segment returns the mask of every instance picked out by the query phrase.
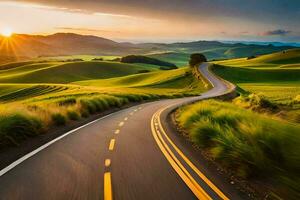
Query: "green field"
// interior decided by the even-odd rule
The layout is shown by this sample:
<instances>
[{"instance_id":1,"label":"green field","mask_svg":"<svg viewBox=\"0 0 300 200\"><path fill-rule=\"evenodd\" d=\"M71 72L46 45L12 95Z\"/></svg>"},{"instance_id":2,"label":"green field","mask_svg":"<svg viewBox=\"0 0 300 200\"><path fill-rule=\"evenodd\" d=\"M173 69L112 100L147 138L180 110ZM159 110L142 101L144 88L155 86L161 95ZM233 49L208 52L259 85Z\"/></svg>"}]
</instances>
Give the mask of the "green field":
<instances>
[{"instance_id":1,"label":"green field","mask_svg":"<svg viewBox=\"0 0 300 200\"><path fill-rule=\"evenodd\" d=\"M54 62L38 63L30 64L0 71L0 83L68 83L76 81L84 80L97 79L109 78L117 76L125 76L131 74L138 73L142 70L154 70L154 68L147 67L138 65L128 64L123 64L115 62L84 61L82 62Z\"/></svg>"},{"instance_id":2,"label":"green field","mask_svg":"<svg viewBox=\"0 0 300 200\"><path fill-rule=\"evenodd\" d=\"M190 68L182 68L174 70L159 70L159 67L153 65L139 64L126 64L117 62L101 61L79 61L75 62L57 61L40 61L34 60L26 62L8 64L0 66L0 144L17 144L28 136L40 134L52 127L66 124L70 121L78 120L111 108L119 107L129 103L162 98L173 98L200 94L206 88L192 74ZM20 133L16 134L12 134L14 127L20 127Z\"/></svg>"},{"instance_id":3,"label":"green field","mask_svg":"<svg viewBox=\"0 0 300 200\"><path fill-rule=\"evenodd\" d=\"M242 93L252 93L261 94L265 96L273 102L282 105L282 109L284 110L287 119L291 119L293 121L300 122L300 104L296 99L300 92L300 49L294 49L281 52L265 55L250 59L244 58L214 62L215 64L212 69L215 73L227 80L231 81L237 85Z\"/></svg>"},{"instance_id":4,"label":"green field","mask_svg":"<svg viewBox=\"0 0 300 200\"><path fill-rule=\"evenodd\" d=\"M300 61L300 49L290 49L292 50L287 50L275 53L258 56L254 58L250 59L246 58L241 58L237 59L227 60L216 62L217 64L227 66L237 67L258 68L282 68L299 67Z\"/></svg>"},{"instance_id":5,"label":"green field","mask_svg":"<svg viewBox=\"0 0 300 200\"><path fill-rule=\"evenodd\" d=\"M163 53L159 53L146 55L153 58L159 59L164 61L173 63L180 67L185 66L187 65L190 55L189 53L177 52L167 52Z\"/></svg>"}]
</instances>

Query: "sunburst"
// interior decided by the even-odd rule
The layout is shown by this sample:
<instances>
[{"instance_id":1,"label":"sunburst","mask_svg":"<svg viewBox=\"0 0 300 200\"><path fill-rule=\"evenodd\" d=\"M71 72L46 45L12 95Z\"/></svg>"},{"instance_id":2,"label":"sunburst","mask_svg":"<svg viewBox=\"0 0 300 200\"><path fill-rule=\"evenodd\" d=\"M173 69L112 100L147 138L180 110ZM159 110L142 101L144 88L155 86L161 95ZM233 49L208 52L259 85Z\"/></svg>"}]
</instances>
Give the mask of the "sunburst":
<instances>
[{"instance_id":1,"label":"sunburst","mask_svg":"<svg viewBox=\"0 0 300 200\"><path fill-rule=\"evenodd\" d=\"M11 29L10 28L6 28L2 30L1 33L4 37L11 37L11 36L13 33Z\"/></svg>"},{"instance_id":2,"label":"sunburst","mask_svg":"<svg viewBox=\"0 0 300 200\"><path fill-rule=\"evenodd\" d=\"M18 60L17 50L18 46L18 42L16 37L12 37L13 33L11 29L7 28L6 28L1 31L0 32L3 37L1 38L0 39L0 54L6 56L13 58L14 60Z\"/></svg>"}]
</instances>

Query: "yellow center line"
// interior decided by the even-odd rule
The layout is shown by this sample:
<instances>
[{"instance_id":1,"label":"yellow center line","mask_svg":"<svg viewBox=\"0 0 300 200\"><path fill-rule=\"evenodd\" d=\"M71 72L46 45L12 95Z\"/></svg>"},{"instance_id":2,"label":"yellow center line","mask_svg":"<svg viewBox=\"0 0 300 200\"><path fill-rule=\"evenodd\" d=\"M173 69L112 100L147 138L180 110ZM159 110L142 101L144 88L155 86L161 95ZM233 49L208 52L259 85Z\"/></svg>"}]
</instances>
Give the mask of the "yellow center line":
<instances>
[{"instance_id":1,"label":"yellow center line","mask_svg":"<svg viewBox=\"0 0 300 200\"><path fill-rule=\"evenodd\" d=\"M134 112L137 112L139 110L135 109Z\"/></svg>"},{"instance_id":2,"label":"yellow center line","mask_svg":"<svg viewBox=\"0 0 300 200\"><path fill-rule=\"evenodd\" d=\"M130 115L133 115L135 113L131 112Z\"/></svg>"},{"instance_id":3,"label":"yellow center line","mask_svg":"<svg viewBox=\"0 0 300 200\"><path fill-rule=\"evenodd\" d=\"M161 123L160 118L161 113L167 108L163 109L161 109L158 114L158 125L163 134L166 138L167 140L172 146L176 151L183 159L200 178L215 192L223 199L225 200L229 200L229 198L228 197L224 195L225 194L213 184L198 168L187 158L184 154L174 143L169 137L164 130Z\"/></svg>"},{"instance_id":4,"label":"yellow center line","mask_svg":"<svg viewBox=\"0 0 300 200\"><path fill-rule=\"evenodd\" d=\"M128 117L126 117L125 116L124 121L127 121L128 119Z\"/></svg>"},{"instance_id":5,"label":"yellow center line","mask_svg":"<svg viewBox=\"0 0 300 200\"><path fill-rule=\"evenodd\" d=\"M195 195L198 199L205 200L211 200L211 199L205 192L196 182L182 165L178 166L179 162L178 159L174 160L175 156L163 141L159 131L156 131L154 125L154 119L157 115L157 113L152 117L151 122L151 126L152 134L160 149L173 168L182 179Z\"/></svg>"},{"instance_id":6,"label":"yellow center line","mask_svg":"<svg viewBox=\"0 0 300 200\"><path fill-rule=\"evenodd\" d=\"M111 152L114 148L115 144L115 139L111 139L109 145L109 149Z\"/></svg>"},{"instance_id":7,"label":"yellow center line","mask_svg":"<svg viewBox=\"0 0 300 200\"><path fill-rule=\"evenodd\" d=\"M118 128L116 131L115 129L115 134L119 134L120 132L120 130Z\"/></svg>"},{"instance_id":8,"label":"yellow center line","mask_svg":"<svg viewBox=\"0 0 300 200\"><path fill-rule=\"evenodd\" d=\"M119 125L121 128L124 124L124 122L120 122Z\"/></svg>"},{"instance_id":9,"label":"yellow center line","mask_svg":"<svg viewBox=\"0 0 300 200\"><path fill-rule=\"evenodd\" d=\"M104 200L111 200L113 199L112 190L111 178L111 174L110 172L106 172L105 174L104 172Z\"/></svg>"},{"instance_id":10,"label":"yellow center line","mask_svg":"<svg viewBox=\"0 0 300 200\"><path fill-rule=\"evenodd\" d=\"M105 159L105 167L109 167L111 164L111 160L109 159Z\"/></svg>"}]
</instances>

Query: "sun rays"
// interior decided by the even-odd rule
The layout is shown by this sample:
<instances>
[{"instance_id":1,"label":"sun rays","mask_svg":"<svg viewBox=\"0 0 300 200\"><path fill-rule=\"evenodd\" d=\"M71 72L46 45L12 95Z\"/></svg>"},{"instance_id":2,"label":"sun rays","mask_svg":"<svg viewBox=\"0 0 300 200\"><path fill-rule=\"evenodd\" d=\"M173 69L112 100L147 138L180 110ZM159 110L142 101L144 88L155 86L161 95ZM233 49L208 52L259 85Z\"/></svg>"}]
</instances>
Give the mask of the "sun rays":
<instances>
[{"instance_id":1,"label":"sun rays","mask_svg":"<svg viewBox=\"0 0 300 200\"><path fill-rule=\"evenodd\" d=\"M12 57L13 60L18 60L19 57L17 52L18 44L17 40L19 40L15 37L13 37L13 34L11 30L9 29L5 30L5 31L3 30L1 34L4 37L0 37L0 53L8 57Z\"/></svg>"},{"instance_id":2,"label":"sun rays","mask_svg":"<svg viewBox=\"0 0 300 200\"><path fill-rule=\"evenodd\" d=\"M2 30L1 33L4 37L11 37L13 33L11 29L10 28L6 28Z\"/></svg>"}]
</instances>

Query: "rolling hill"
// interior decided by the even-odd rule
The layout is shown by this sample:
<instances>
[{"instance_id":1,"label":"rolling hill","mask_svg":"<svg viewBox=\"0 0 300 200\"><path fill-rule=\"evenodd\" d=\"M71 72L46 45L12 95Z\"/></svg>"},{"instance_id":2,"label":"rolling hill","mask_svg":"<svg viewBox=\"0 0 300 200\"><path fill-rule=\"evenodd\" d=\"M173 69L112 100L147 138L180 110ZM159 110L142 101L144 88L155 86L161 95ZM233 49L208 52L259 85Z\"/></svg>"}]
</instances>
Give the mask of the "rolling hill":
<instances>
[{"instance_id":1,"label":"rolling hill","mask_svg":"<svg viewBox=\"0 0 300 200\"><path fill-rule=\"evenodd\" d=\"M25 65L18 66L18 64L10 65L13 68L4 70L0 70L0 83L68 83L76 81L94 79L98 79L109 78L117 76L124 76L132 74L138 73L142 70L152 70L152 68L142 66L138 65L121 63L111 62L87 61L81 62L57 62L35 63L25 63ZM4 66L8 67L7 65Z\"/></svg>"},{"instance_id":2,"label":"rolling hill","mask_svg":"<svg viewBox=\"0 0 300 200\"><path fill-rule=\"evenodd\" d=\"M256 57L252 59L243 58L214 62L215 64L212 70L221 77L238 85L243 91L247 91L253 93L260 93L271 99L272 101L286 105L293 105L294 109L299 111L300 105L298 104L293 104L294 100L300 93L300 49L291 49L293 50L288 50Z\"/></svg>"},{"instance_id":3,"label":"rolling hill","mask_svg":"<svg viewBox=\"0 0 300 200\"><path fill-rule=\"evenodd\" d=\"M88 54L94 55L98 54L103 55L117 55L136 51L132 47L103 38L94 36L86 36L70 33L59 33L51 35L46 36L36 35L32 35L16 34L8 38L0 37L0 43L5 43L8 48L1 48L0 51L1 55L13 55L29 57L50 56L65 55Z\"/></svg>"},{"instance_id":4,"label":"rolling hill","mask_svg":"<svg viewBox=\"0 0 300 200\"><path fill-rule=\"evenodd\" d=\"M182 65L185 61L186 54L190 54L196 52L201 52L205 54L209 60L216 59L220 59L245 57L270 53L286 50L295 47L289 46L257 45L258 44L224 43L216 41L200 41L181 43L173 43L169 44L161 43L142 43L138 44L118 42L104 38L90 35L80 35L72 33L56 33L56 34L44 36L38 35L15 34L9 38L1 37L0 35L0 42L2 45L0 49L0 63L8 62L17 60L17 61L39 57L59 56L78 55L113 55L122 56L130 54L153 54L162 53L161 58L166 57L164 61L168 62L170 57L166 52L173 52L182 59L176 59L178 64ZM153 55L153 59L157 56Z\"/></svg>"},{"instance_id":5,"label":"rolling hill","mask_svg":"<svg viewBox=\"0 0 300 200\"><path fill-rule=\"evenodd\" d=\"M167 71L156 71L148 73L142 74L138 74L130 75L122 77L118 77L107 79L82 81L76 82L73 83L75 84L87 86L108 87L140 87L157 86L170 81L174 81L176 79L185 77L185 73L187 70L187 68L181 68L179 69ZM182 84L182 86L188 85L189 84Z\"/></svg>"},{"instance_id":6,"label":"rolling hill","mask_svg":"<svg viewBox=\"0 0 300 200\"><path fill-rule=\"evenodd\" d=\"M218 64L228 66L246 67L257 68L261 68L265 67L270 68L268 67L275 68L294 68L298 66L299 66L300 60L300 49L298 48L299 49L294 49L286 50L270 54L255 57L250 59L248 58L235 59L216 62Z\"/></svg>"}]
</instances>

